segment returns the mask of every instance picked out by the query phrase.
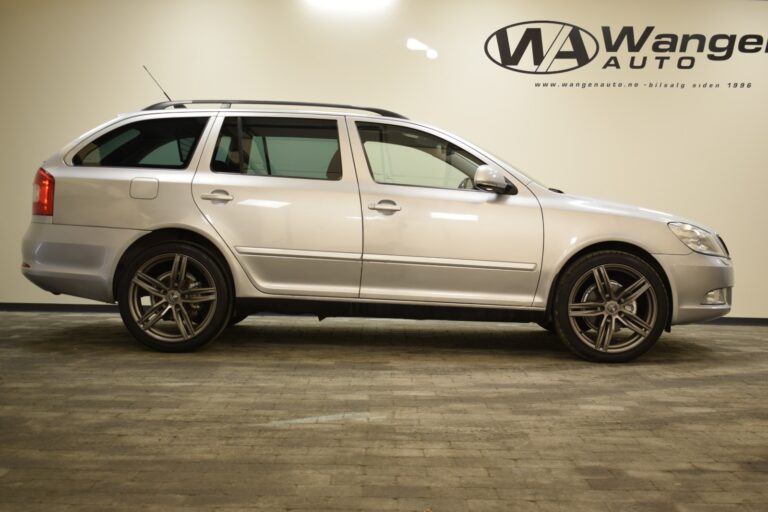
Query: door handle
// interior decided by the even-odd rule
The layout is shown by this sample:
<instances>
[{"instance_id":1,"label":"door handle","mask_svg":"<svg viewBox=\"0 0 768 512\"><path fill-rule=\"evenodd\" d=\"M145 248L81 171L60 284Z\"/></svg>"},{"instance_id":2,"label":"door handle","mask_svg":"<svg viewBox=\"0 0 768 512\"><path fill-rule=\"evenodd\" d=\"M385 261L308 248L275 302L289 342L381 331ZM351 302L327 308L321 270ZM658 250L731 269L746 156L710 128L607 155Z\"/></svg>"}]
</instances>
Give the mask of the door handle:
<instances>
[{"instance_id":1,"label":"door handle","mask_svg":"<svg viewBox=\"0 0 768 512\"><path fill-rule=\"evenodd\" d=\"M382 200L377 203L370 203L367 209L387 212L393 212L400 211L402 208L395 202L391 200Z\"/></svg>"},{"instance_id":2,"label":"door handle","mask_svg":"<svg viewBox=\"0 0 768 512\"><path fill-rule=\"evenodd\" d=\"M225 202L232 201L234 197L224 190L215 190L210 193L201 194L200 198L204 200Z\"/></svg>"}]
</instances>

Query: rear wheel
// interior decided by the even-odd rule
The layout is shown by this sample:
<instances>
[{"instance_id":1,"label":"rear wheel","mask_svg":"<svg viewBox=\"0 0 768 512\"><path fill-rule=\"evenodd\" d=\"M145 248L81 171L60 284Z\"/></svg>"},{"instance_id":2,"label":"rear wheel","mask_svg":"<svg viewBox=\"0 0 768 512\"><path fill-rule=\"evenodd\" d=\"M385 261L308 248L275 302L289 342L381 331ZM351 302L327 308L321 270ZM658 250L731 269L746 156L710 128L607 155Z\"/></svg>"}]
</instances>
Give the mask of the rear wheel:
<instances>
[{"instance_id":1,"label":"rear wheel","mask_svg":"<svg viewBox=\"0 0 768 512\"><path fill-rule=\"evenodd\" d=\"M550 319L546 320L543 320L539 322L536 322L540 327L544 329L553 334L556 333L555 327L554 325L554 321Z\"/></svg>"},{"instance_id":2,"label":"rear wheel","mask_svg":"<svg viewBox=\"0 0 768 512\"><path fill-rule=\"evenodd\" d=\"M169 352L180 352L194 350L214 339L227 326L232 314L232 294L229 281L215 258L198 246L182 242L169 242L150 247L139 252L127 265L118 288L119 309L124 323L133 336L146 345L157 350Z\"/></svg>"},{"instance_id":3,"label":"rear wheel","mask_svg":"<svg viewBox=\"0 0 768 512\"><path fill-rule=\"evenodd\" d=\"M601 251L581 257L567 269L556 292L554 314L555 329L562 340L575 353L586 360L606 362L624 362L634 359L652 347L660 336L668 320L668 299L664 283L656 270L641 258L621 251Z\"/></svg>"}]
</instances>

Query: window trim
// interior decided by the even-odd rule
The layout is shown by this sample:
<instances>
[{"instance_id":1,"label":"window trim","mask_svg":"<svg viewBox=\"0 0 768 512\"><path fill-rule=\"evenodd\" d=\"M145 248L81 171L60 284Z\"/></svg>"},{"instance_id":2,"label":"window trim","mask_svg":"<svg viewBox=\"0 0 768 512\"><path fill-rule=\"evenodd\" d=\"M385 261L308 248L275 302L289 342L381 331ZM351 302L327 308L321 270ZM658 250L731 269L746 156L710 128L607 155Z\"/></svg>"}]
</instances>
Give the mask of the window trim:
<instances>
[{"instance_id":1,"label":"window trim","mask_svg":"<svg viewBox=\"0 0 768 512\"><path fill-rule=\"evenodd\" d=\"M215 112L206 111L202 109L198 111L181 112L170 114L155 114L138 113L127 116L122 116L117 119L105 123L82 135L62 151L63 155L62 160L67 167L87 169L95 169L99 168L149 171L152 170L177 172L195 170L201 153L203 152L210 134L211 129L216 120L217 116ZM92 166L75 165L73 161L74 156L86 146L109 132L137 122L159 119L183 118L185 117L207 118L207 120L195 145L190 151L189 161L185 167L174 168L149 166L110 166L106 165Z\"/></svg>"},{"instance_id":2,"label":"window trim","mask_svg":"<svg viewBox=\"0 0 768 512\"><path fill-rule=\"evenodd\" d=\"M214 170L212 165L216 157L218 142L224 124L228 118L237 117L238 140L242 141L242 119L247 118L270 119L286 119L330 121L336 123L338 151L343 154L344 132L347 128L343 116L288 115L280 112L270 113L261 112L253 114L249 112L235 112L221 112L217 119L211 135L211 153L207 163L207 171L217 175L225 175L240 176L250 178L264 178L309 180L315 182L323 182L338 183L344 181L345 174L342 157L342 167L340 177L334 180L325 178L319 178L295 176L285 176L273 175L269 169L267 175L249 175L244 172L244 154L241 142L238 148L240 155L240 172L236 173ZM268 151L265 144L265 151L268 159Z\"/></svg>"},{"instance_id":3,"label":"window trim","mask_svg":"<svg viewBox=\"0 0 768 512\"><path fill-rule=\"evenodd\" d=\"M238 156L239 160L238 165L240 175L246 175L244 165L244 150L242 140L243 142L243 133L242 116L237 116L237 140ZM217 150L218 147L218 143L221 136L221 130L228 117L224 115L222 123L219 127L219 134L218 132L214 146ZM218 172L213 170L213 162L216 157L214 153L210 163L212 172Z\"/></svg>"}]
</instances>

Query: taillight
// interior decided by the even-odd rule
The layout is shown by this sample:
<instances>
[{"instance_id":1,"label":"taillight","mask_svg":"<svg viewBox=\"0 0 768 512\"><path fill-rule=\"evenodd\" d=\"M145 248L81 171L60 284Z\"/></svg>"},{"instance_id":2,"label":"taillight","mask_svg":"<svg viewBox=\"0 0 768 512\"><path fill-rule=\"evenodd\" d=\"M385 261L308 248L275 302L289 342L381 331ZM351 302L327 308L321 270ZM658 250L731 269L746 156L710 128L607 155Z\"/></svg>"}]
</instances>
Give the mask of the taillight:
<instances>
[{"instance_id":1,"label":"taillight","mask_svg":"<svg viewBox=\"0 0 768 512\"><path fill-rule=\"evenodd\" d=\"M34 179L33 192L33 202L32 211L33 215L53 216L54 203L54 189L55 181L54 177L43 169L39 168Z\"/></svg>"}]
</instances>

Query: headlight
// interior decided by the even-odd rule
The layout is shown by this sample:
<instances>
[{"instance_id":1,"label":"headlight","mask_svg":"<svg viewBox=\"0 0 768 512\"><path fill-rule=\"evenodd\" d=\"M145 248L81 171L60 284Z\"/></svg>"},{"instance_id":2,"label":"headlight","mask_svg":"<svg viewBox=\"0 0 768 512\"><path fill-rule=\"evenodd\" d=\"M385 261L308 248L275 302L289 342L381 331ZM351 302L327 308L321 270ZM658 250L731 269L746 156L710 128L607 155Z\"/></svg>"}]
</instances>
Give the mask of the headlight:
<instances>
[{"instance_id":1,"label":"headlight","mask_svg":"<svg viewBox=\"0 0 768 512\"><path fill-rule=\"evenodd\" d=\"M727 253L716 235L706 230L690 224L677 222L667 224L670 229L687 247L696 252L709 255L724 257L728 257Z\"/></svg>"}]
</instances>

